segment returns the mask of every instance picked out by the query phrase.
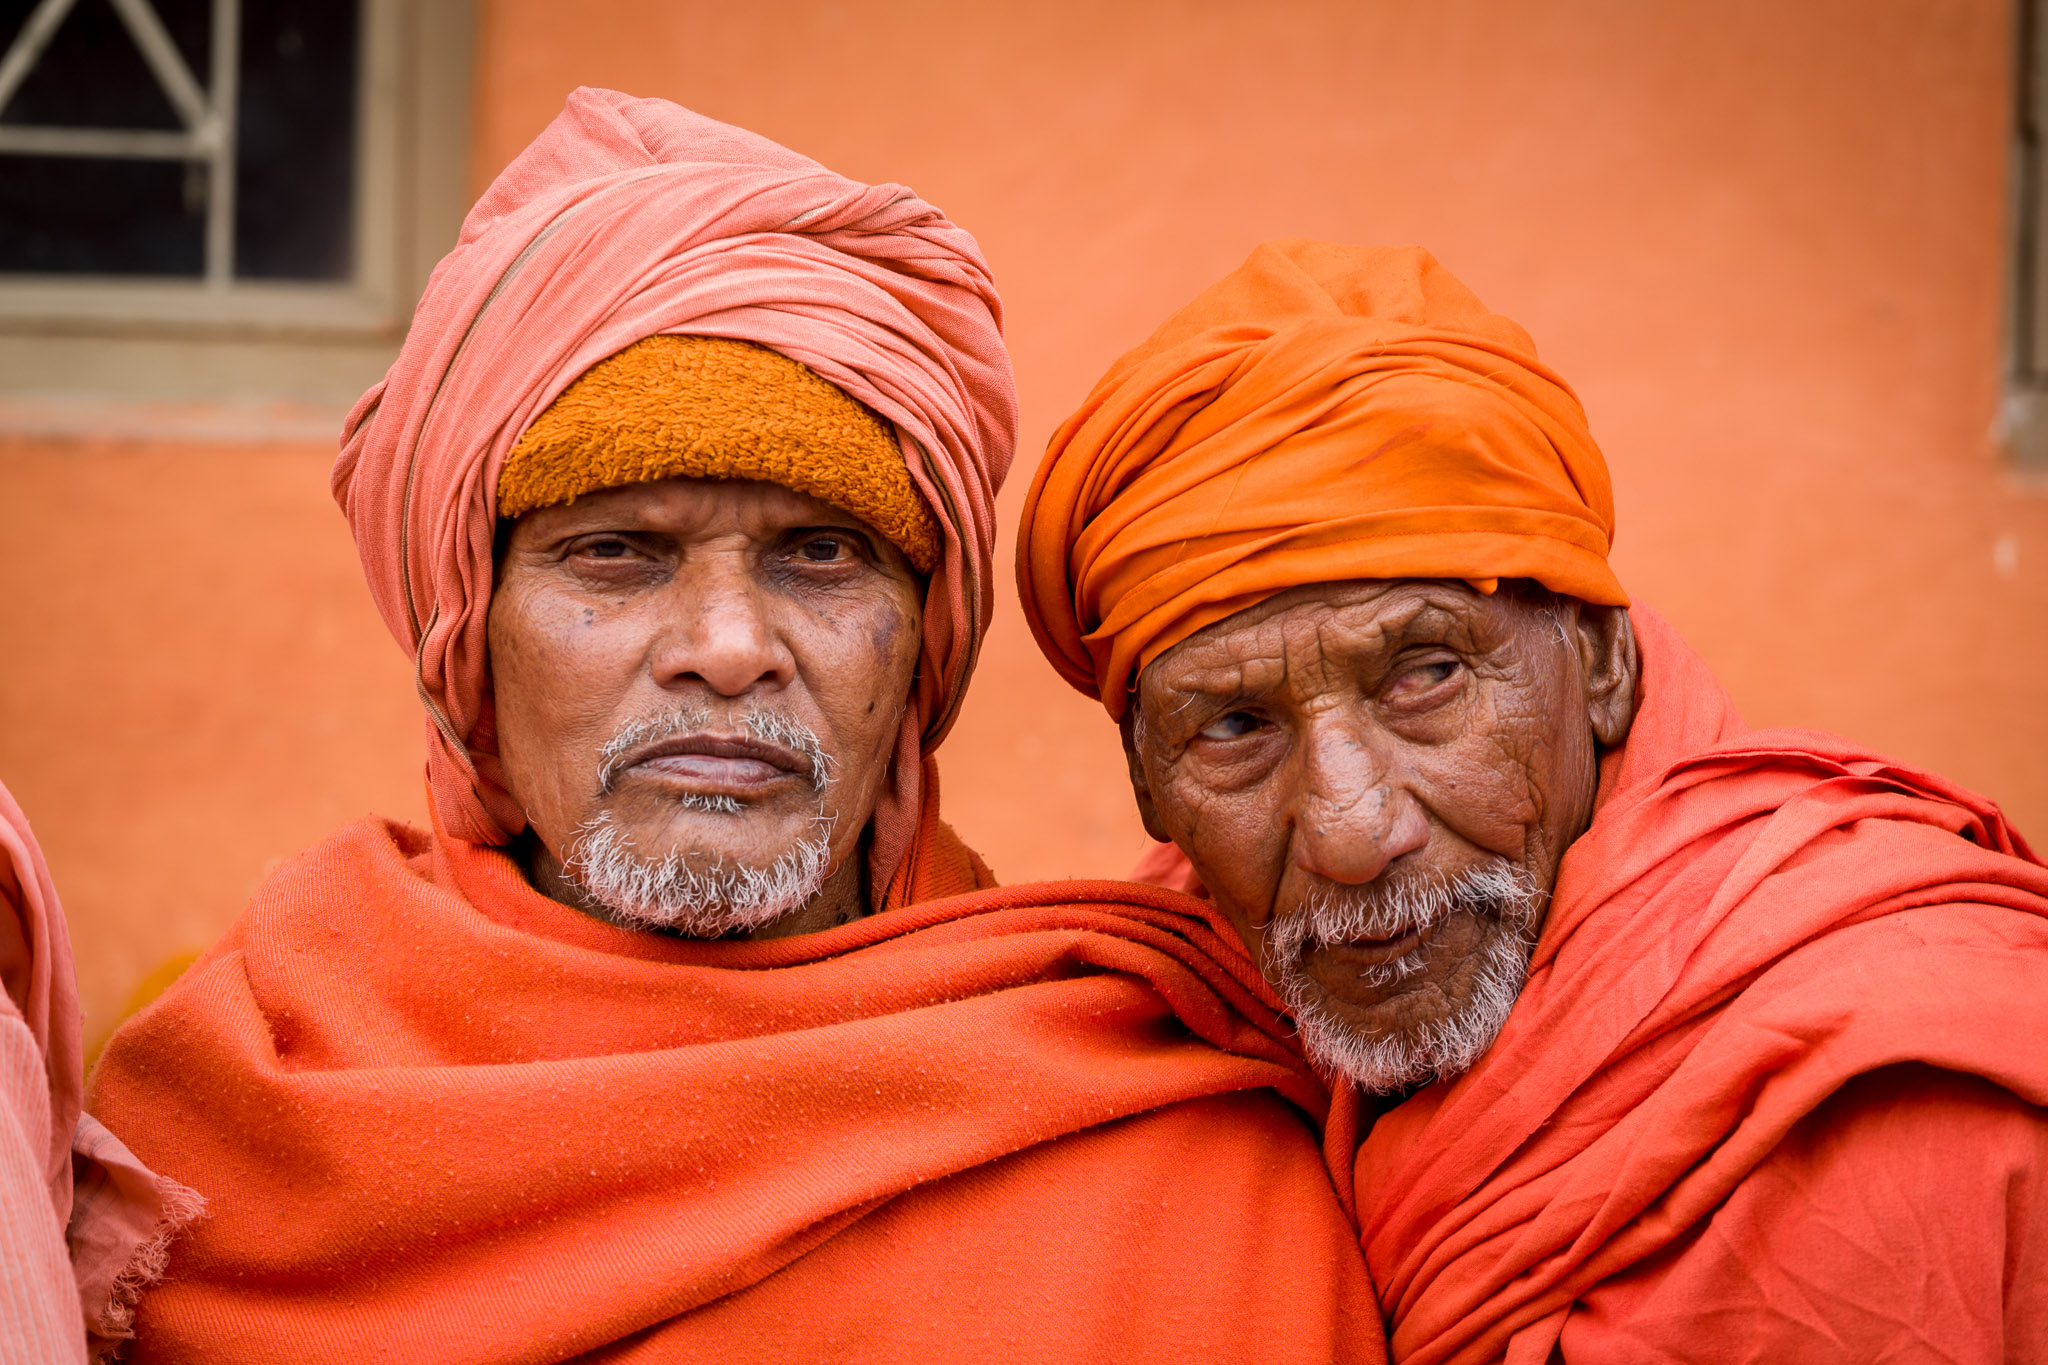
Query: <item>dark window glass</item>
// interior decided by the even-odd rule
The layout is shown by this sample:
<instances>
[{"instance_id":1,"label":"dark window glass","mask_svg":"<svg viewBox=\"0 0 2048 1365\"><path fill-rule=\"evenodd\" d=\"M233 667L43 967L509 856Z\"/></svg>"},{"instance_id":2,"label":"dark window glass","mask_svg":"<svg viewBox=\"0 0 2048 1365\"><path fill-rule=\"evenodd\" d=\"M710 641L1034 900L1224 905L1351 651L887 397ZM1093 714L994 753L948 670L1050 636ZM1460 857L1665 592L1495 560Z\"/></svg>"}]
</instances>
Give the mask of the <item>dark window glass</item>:
<instances>
[{"instance_id":1,"label":"dark window glass","mask_svg":"<svg viewBox=\"0 0 2048 1365\"><path fill-rule=\"evenodd\" d=\"M238 81L234 229L236 277L275 280L341 280L353 269L359 5L355 0L243 0ZM208 168L202 161L0 154L0 272L193 276L204 274ZM0 125L176 131L183 125L109 0L78 0L0 117ZM211 0L151 0L157 14L202 89L210 85ZM0 0L0 52L7 50L36 6L36 0Z\"/></svg>"},{"instance_id":2,"label":"dark window glass","mask_svg":"<svg viewBox=\"0 0 2048 1365\"><path fill-rule=\"evenodd\" d=\"M358 30L358 5L350 0L246 0L243 8L236 204L236 275L252 279L345 279L352 269Z\"/></svg>"},{"instance_id":3,"label":"dark window glass","mask_svg":"<svg viewBox=\"0 0 2048 1365\"><path fill-rule=\"evenodd\" d=\"M203 274L205 167L180 162L0 156L0 271L23 272L196 276Z\"/></svg>"}]
</instances>

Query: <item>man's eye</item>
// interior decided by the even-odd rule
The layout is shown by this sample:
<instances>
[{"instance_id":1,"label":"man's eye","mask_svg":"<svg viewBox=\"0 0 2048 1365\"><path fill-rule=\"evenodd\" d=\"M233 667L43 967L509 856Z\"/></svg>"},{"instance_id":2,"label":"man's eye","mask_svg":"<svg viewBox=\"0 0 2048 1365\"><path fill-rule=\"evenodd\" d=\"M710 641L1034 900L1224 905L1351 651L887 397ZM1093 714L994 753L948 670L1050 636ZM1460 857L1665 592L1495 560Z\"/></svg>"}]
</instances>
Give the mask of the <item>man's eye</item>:
<instances>
[{"instance_id":1,"label":"man's eye","mask_svg":"<svg viewBox=\"0 0 2048 1365\"><path fill-rule=\"evenodd\" d=\"M1256 715L1242 711L1232 711L1202 729L1199 733L1200 737L1215 740L1229 740L1242 737L1259 728L1262 722Z\"/></svg>"},{"instance_id":2,"label":"man's eye","mask_svg":"<svg viewBox=\"0 0 2048 1365\"><path fill-rule=\"evenodd\" d=\"M625 558L631 551L631 547L621 540L601 540L589 543L582 547L581 553L594 558L607 559Z\"/></svg>"},{"instance_id":3,"label":"man's eye","mask_svg":"<svg viewBox=\"0 0 2048 1365\"><path fill-rule=\"evenodd\" d=\"M849 556L851 551L842 538L829 536L816 536L803 541L798 548L799 556L809 562L822 563L832 562Z\"/></svg>"},{"instance_id":4,"label":"man's eye","mask_svg":"<svg viewBox=\"0 0 2048 1365\"><path fill-rule=\"evenodd\" d=\"M1450 679L1457 671L1460 665L1454 660L1438 660L1406 670L1396 677L1390 691L1396 696L1413 696L1427 693Z\"/></svg>"}]
</instances>

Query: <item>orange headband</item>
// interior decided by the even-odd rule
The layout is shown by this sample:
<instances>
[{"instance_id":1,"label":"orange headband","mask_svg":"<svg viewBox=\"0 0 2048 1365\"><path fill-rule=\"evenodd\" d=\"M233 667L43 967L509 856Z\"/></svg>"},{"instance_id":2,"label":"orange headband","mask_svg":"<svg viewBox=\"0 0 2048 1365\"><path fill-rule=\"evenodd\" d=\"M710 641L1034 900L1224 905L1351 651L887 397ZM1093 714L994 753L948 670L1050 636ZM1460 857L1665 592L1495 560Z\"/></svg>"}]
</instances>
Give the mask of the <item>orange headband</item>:
<instances>
[{"instance_id":1,"label":"orange headband","mask_svg":"<svg viewBox=\"0 0 2048 1365\"><path fill-rule=\"evenodd\" d=\"M800 363L747 341L659 334L638 342L588 369L533 422L509 454L499 477L497 511L504 518L603 489L679 476L767 481L800 491L857 515L899 547L920 572L930 572L940 552L938 527L911 479L894 432L882 419Z\"/></svg>"}]
</instances>

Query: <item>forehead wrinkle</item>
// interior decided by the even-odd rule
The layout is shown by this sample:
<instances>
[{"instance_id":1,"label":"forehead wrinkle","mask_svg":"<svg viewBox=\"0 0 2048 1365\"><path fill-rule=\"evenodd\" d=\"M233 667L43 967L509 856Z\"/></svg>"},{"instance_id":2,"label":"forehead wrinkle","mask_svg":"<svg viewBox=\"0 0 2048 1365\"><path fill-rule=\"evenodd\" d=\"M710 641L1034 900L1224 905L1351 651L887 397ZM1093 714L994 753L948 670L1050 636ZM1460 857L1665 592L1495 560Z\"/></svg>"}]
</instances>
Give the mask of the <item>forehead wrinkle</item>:
<instances>
[{"instance_id":1,"label":"forehead wrinkle","mask_svg":"<svg viewBox=\"0 0 2048 1365\"><path fill-rule=\"evenodd\" d=\"M1423 636L1468 649L1480 648L1477 627L1488 614L1480 604L1448 590L1418 593L1397 612L1387 614L1379 620L1383 634L1395 648Z\"/></svg>"},{"instance_id":2,"label":"forehead wrinkle","mask_svg":"<svg viewBox=\"0 0 2048 1365\"><path fill-rule=\"evenodd\" d=\"M1331 665L1353 667L1390 654L1421 637L1473 654L1492 653L1512 641L1516 633L1503 600L1482 597L1461 585L1430 580L1330 583L1275 610L1246 609L1256 617L1233 628L1212 626L1173 647L1150 669L1166 692L1186 705L1191 696L1269 690L1310 678L1320 679ZM1271 660L1281 671L1275 683L1247 676L1260 659Z\"/></svg>"},{"instance_id":3,"label":"forehead wrinkle","mask_svg":"<svg viewBox=\"0 0 2048 1365\"><path fill-rule=\"evenodd\" d=\"M1285 634L1271 618L1206 638L1192 638L1155 663L1161 684L1169 694L1186 696L1209 695L1243 691L1254 685L1249 676L1263 663L1274 663L1285 669Z\"/></svg>"},{"instance_id":4,"label":"forehead wrinkle","mask_svg":"<svg viewBox=\"0 0 2048 1365\"><path fill-rule=\"evenodd\" d=\"M1417 620L1428 612L1432 604L1420 598L1390 603L1386 595L1379 595L1367 601L1318 604L1311 630L1301 642L1295 667L1316 690L1328 691L1333 682L1389 655L1405 644Z\"/></svg>"},{"instance_id":5,"label":"forehead wrinkle","mask_svg":"<svg viewBox=\"0 0 2048 1365\"><path fill-rule=\"evenodd\" d=\"M1277 662L1271 659L1254 657L1224 659L1183 669L1178 677L1162 680L1166 699L1177 699L1167 714L1178 714L1205 698L1233 698L1271 689L1256 676L1263 671L1261 666Z\"/></svg>"}]
</instances>

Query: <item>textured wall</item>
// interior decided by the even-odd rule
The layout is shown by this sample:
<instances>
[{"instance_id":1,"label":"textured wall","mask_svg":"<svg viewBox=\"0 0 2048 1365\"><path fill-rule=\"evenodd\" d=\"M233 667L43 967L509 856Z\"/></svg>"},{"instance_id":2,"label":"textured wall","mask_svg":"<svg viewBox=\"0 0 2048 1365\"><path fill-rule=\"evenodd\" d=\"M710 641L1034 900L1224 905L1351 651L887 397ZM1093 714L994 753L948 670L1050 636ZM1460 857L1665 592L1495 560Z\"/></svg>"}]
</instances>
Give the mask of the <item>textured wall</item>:
<instances>
[{"instance_id":1,"label":"textured wall","mask_svg":"<svg viewBox=\"0 0 2048 1365\"><path fill-rule=\"evenodd\" d=\"M1205 3L855 4L808 0L756 7L655 0L485 0L473 173L479 185L548 120L578 82L666 96L773 136L854 176L909 183L980 236L1005 290L1025 407L1024 447L1002 507L1011 520L1048 432L1109 361L1264 236L1424 243L1496 308L1521 321L1582 395L1616 473L1622 579L1686 630L1755 722L1836 728L1992 793L2037 835L2048 833L2048 490L2020 486L1991 449L2000 320L2009 16L2003 4L1924 0L1649 6L1622 0ZM13 441L0 449L0 770L39 823L71 910L91 1007L105 1016L149 963L228 922L266 863L363 809L418 816L418 727L405 668L361 597L346 536L325 497L325 451L60 446ZM976 691L943 758L949 814L1005 878L1120 871L1142 847L1110 724L1037 659L1006 585Z\"/></svg>"}]
</instances>

